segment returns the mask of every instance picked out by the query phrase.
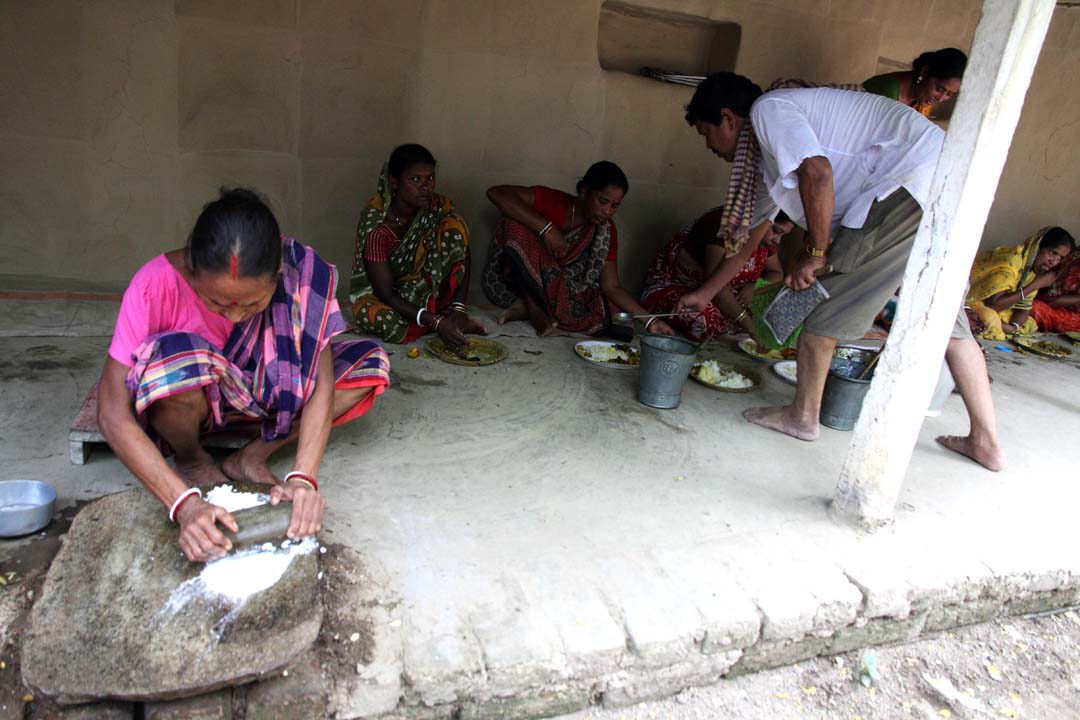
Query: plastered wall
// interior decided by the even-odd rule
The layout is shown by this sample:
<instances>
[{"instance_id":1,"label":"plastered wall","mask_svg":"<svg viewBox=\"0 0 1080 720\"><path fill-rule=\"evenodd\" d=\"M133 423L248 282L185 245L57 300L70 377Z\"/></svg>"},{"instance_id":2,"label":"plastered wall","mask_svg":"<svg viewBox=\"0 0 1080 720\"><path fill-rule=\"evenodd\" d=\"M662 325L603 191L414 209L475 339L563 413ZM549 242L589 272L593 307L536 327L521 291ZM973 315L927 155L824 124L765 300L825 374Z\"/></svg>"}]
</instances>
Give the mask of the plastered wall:
<instances>
[{"instance_id":1,"label":"plastered wall","mask_svg":"<svg viewBox=\"0 0 1080 720\"><path fill-rule=\"evenodd\" d=\"M591 161L606 158L620 163L630 177L631 191L619 215L622 280L636 290L649 256L680 225L721 200L729 166L710 155L681 115L692 89L599 69L597 50L598 0L0 0L0 274L42 276L119 288L149 256L182 244L199 209L221 183L255 186L270 198L283 227L347 270L359 208L375 187L379 168L392 145L409 140L428 145L440 161L439 189L454 198L471 226L478 262L487 247L495 216L483 193L493 183L543 183L569 189ZM785 75L848 83L875 73L881 57L908 61L923 49L952 45L969 48L981 5L975 0L634 0L655 9L741 23L742 37L736 69L763 84ZM1080 74L1080 13L1058 9L993 212L988 238L1007 240L1047 221L1080 227L1076 202L1070 202L1080 178L1076 157L1080 88L1061 80Z\"/></svg>"}]
</instances>

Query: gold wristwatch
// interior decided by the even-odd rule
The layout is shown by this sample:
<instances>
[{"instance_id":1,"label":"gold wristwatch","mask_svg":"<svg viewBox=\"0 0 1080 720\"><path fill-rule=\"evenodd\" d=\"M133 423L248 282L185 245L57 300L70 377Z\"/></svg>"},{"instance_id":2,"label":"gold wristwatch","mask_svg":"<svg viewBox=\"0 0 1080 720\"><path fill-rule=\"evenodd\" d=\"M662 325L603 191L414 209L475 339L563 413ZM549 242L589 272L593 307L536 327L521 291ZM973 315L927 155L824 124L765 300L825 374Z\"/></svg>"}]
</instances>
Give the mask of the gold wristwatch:
<instances>
[{"instance_id":1,"label":"gold wristwatch","mask_svg":"<svg viewBox=\"0 0 1080 720\"><path fill-rule=\"evenodd\" d=\"M803 251L808 255L815 258L825 258L828 250L816 248L808 242L804 241L803 247Z\"/></svg>"}]
</instances>

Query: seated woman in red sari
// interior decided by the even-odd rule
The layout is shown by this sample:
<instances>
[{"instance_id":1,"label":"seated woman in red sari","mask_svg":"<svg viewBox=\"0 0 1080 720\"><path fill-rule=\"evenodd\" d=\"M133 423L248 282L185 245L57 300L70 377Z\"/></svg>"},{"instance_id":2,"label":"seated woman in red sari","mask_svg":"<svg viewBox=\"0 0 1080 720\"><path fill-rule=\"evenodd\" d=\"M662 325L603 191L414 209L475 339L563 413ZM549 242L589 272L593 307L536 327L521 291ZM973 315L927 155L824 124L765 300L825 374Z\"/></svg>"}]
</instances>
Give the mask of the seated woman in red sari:
<instances>
[{"instance_id":1,"label":"seated woman in red sari","mask_svg":"<svg viewBox=\"0 0 1080 720\"><path fill-rule=\"evenodd\" d=\"M676 233L668 245L657 253L647 273L641 300L650 313L675 313L678 301L682 296L698 289L724 259L723 246L717 236L721 224L723 208L719 206L699 217L693 225ZM703 342L711 337L745 332L755 336L754 319L749 310L756 281L760 278L770 281L782 280L782 270L775 251L781 237L793 229L793 224L781 211L769 224L760 243L728 285L721 289L701 313L690 313L671 319L671 325L696 342Z\"/></svg>"},{"instance_id":2,"label":"seated woman in red sari","mask_svg":"<svg viewBox=\"0 0 1080 720\"><path fill-rule=\"evenodd\" d=\"M641 315L647 312L620 283L617 268L618 238L613 217L628 190L628 180L620 168L612 162L602 161L592 165L577 185L576 196L544 186L496 186L489 189L486 195L502 214L483 274L482 286L488 298L496 305L508 309L499 322L528 319L541 337L556 329L594 335L603 333L610 327L612 313L623 311ZM652 318L646 328L651 332L674 334L672 329L664 320Z\"/></svg>"},{"instance_id":3,"label":"seated woman in red sari","mask_svg":"<svg viewBox=\"0 0 1080 720\"><path fill-rule=\"evenodd\" d=\"M320 530L325 506L316 479L331 427L363 415L389 384L389 363L385 352L375 341L329 342L347 329L335 298L337 271L298 241L281 235L273 214L254 192L235 188L204 207L185 247L158 256L138 270L126 291L99 386L98 422L108 444L144 486L168 508L169 518L180 525L179 545L190 561L207 561L225 554L232 546L217 524L236 532L236 521L223 508L203 502L200 488L234 480L269 484L271 502L292 501L289 538L309 537ZM200 443L201 432L243 425L261 430L260 436L218 465ZM266 465L271 453L293 441L299 441L292 471L279 480ZM162 451L174 452L175 469L167 464Z\"/></svg>"},{"instance_id":4,"label":"seated woman in red sari","mask_svg":"<svg viewBox=\"0 0 1080 720\"><path fill-rule=\"evenodd\" d=\"M1052 332L1080 332L1080 250L1075 250L1061 262L1060 269L1051 285L1034 300L1031 313L1041 331Z\"/></svg>"}]
</instances>

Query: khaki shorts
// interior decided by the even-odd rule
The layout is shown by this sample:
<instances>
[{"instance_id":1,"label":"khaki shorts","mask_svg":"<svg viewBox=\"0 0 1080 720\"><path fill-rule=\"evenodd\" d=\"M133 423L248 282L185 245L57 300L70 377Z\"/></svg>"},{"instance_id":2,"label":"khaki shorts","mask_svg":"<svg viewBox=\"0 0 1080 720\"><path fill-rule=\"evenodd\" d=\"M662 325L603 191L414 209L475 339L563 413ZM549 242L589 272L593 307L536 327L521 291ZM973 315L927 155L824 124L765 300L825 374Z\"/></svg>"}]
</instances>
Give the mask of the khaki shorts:
<instances>
[{"instance_id":1,"label":"khaki shorts","mask_svg":"<svg viewBox=\"0 0 1080 720\"><path fill-rule=\"evenodd\" d=\"M884 200L876 201L871 207L863 227L859 229L840 228L828 254L835 271L819 279L831 296L815 308L805 322L805 331L817 335L845 340L862 338L901 283L921 219L922 209L906 190L900 188ZM964 339L973 337L959 297L959 311L950 337Z\"/></svg>"}]
</instances>

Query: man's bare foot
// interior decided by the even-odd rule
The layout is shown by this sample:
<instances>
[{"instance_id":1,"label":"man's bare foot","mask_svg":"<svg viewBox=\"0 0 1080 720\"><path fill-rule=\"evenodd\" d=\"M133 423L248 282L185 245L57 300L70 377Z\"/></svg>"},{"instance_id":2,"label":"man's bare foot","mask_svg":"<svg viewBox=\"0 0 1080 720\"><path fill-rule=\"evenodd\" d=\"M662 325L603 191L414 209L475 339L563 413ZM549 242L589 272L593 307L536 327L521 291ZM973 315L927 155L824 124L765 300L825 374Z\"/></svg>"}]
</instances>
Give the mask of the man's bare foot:
<instances>
[{"instance_id":1,"label":"man's bare foot","mask_svg":"<svg viewBox=\"0 0 1080 720\"><path fill-rule=\"evenodd\" d=\"M989 446L975 443L969 436L938 436L935 441L945 448L965 456L986 468L995 472L1004 469L1006 460L1003 450L996 444Z\"/></svg>"},{"instance_id":2,"label":"man's bare foot","mask_svg":"<svg viewBox=\"0 0 1080 720\"><path fill-rule=\"evenodd\" d=\"M223 473L235 481L244 481L254 483L274 485L278 483L278 479L270 470L267 465L266 459L255 446L264 442L261 438L257 438L250 443L226 458L222 466Z\"/></svg>"},{"instance_id":3,"label":"man's bare foot","mask_svg":"<svg viewBox=\"0 0 1080 720\"><path fill-rule=\"evenodd\" d=\"M791 406L774 406L768 407L749 408L743 412L743 417L750 422L804 441L815 441L820 435L820 426L816 419L811 423L800 422L793 418Z\"/></svg>"},{"instance_id":4,"label":"man's bare foot","mask_svg":"<svg viewBox=\"0 0 1080 720\"><path fill-rule=\"evenodd\" d=\"M524 320L528 320L528 314L523 303L519 301L499 315L496 321L498 325L502 325L508 322Z\"/></svg>"},{"instance_id":5,"label":"man's bare foot","mask_svg":"<svg viewBox=\"0 0 1080 720\"><path fill-rule=\"evenodd\" d=\"M210 488L227 483L229 479L210 454L205 452L188 461L175 460L175 469L194 486L204 489Z\"/></svg>"}]
</instances>

